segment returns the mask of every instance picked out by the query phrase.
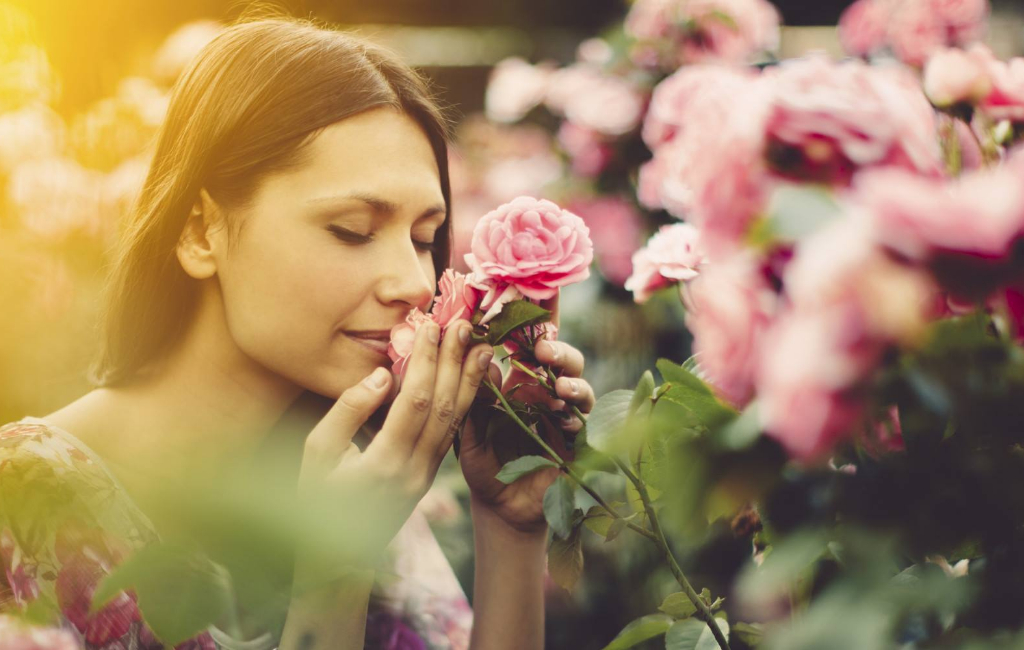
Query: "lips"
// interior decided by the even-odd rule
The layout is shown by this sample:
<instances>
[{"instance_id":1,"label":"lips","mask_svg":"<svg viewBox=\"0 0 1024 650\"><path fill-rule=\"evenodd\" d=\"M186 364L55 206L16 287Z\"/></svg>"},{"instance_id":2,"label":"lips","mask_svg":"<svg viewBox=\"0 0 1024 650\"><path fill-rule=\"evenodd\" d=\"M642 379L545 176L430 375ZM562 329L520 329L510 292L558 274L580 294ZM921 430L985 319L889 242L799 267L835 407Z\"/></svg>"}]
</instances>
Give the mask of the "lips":
<instances>
[{"instance_id":1,"label":"lips","mask_svg":"<svg viewBox=\"0 0 1024 650\"><path fill-rule=\"evenodd\" d=\"M387 357L390 338L390 332L344 332L347 337L369 349Z\"/></svg>"}]
</instances>

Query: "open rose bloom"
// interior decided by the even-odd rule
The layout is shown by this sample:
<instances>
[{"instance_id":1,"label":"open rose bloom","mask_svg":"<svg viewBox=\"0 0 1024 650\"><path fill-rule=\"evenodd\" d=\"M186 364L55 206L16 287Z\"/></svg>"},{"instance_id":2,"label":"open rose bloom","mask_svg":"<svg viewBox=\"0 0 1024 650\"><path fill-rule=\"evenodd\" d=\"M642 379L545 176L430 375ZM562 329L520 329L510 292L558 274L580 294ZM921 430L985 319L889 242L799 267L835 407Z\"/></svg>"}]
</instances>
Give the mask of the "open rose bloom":
<instances>
[{"instance_id":1,"label":"open rose bloom","mask_svg":"<svg viewBox=\"0 0 1024 650\"><path fill-rule=\"evenodd\" d=\"M500 315L506 305L515 301L526 300L536 303L553 298L559 289L587 278L594 253L588 227L580 217L547 200L521 196L487 213L478 221L473 233L470 253L464 256L471 273L465 274L447 268L439 281L438 293L428 314L411 309L405 321L392 329L388 352L396 375L403 377L418 328L429 321L437 322L444 332L458 319L475 323L479 334L484 335L490 322ZM555 338L558 329L550 322L533 326L531 338ZM523 339L513 337L504 343L510 352L522 347Z\"/></svg>"}]
</instances>

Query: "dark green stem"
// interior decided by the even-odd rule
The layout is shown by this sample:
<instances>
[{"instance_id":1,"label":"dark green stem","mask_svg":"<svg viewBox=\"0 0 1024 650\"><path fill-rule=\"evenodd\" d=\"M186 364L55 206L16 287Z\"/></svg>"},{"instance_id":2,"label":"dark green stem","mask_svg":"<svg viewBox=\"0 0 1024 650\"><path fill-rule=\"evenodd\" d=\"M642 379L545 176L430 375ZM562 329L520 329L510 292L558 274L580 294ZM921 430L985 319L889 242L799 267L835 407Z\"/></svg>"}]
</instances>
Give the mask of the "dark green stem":
<instances>
[{"instance_id":1,"label":"dark green stem","mask_svg":"<svg viewBox=\"0 0 1024 650\"><path fill-rule=\"evenodd\" d=\"M521 429L544 449L558 465L561 471L565 472L576 483L583 489L614 519L623 519L627 527L648 538L656 541L654 533L627 520L616 512L600 495L584 482L582 477L561 458L543 439L518 417L501 392L489 379L485 379L484 383L498 398L506 412Z\"/></svg>"}]
</instances>

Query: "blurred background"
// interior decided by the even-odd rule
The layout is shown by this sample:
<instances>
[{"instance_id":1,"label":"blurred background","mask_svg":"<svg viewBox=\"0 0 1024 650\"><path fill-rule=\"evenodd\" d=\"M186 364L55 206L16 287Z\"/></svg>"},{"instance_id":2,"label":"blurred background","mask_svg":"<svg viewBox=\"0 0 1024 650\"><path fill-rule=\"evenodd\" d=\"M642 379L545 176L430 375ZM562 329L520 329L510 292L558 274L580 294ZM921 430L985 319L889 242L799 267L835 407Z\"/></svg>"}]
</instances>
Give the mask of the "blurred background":
<instances>
[{"instance_id":1,"label":"blurred background","mask_svg":"<svg viewBox=\"0 0 1024 650\"><path fill-rule=\"evenodd\" d=\"M0 0L0 309L0 423L50 412L89 390L83 375L95 348L99 293L112 241L146 173L149 151L166 109L169 88L192 56L224 25L243 13L248 3L224 0L136 1ZM598 263L590 280L562 294L562 336L587 354L587 376L599 394L631 385L660 356L683 362L690 349L676 296L656 296L640 307L622 286L630 272L630 257L659 222L632 201L620 201L591 178L585 191L577 191L578 175L565 170L573 162L556 139L552 123L499 124L484 117L486 88L494 65L510 57L565 66L580 56L580 43L612 43L629 6L624 0L373 0L293 0L275 3L298 16L310 16L337 24L391 47L431 77L457 128L453 167L455 228L463 245L477 218L506 199L529 192L565 202L589 222L598 250ZM637 616L653 611L674 585L671 575L653 569L659 562L647 545L624 536L609 543L588 542L585 576L571 595L552 584L548 600L548 647L599 647ZM839 0L777 0L783 23L779 59L819 48L841 56L835 25L847 3ZM434 529L469 595L472 587L471 536L460 475L456 469L443 474L428 498ZM994 1L988 41L1002 57L1024 53L1024 8L1018 0ZM734 563L735 557L687 557L687 562L714 572L716 562ZM718 548L717 553L749 555L749 548Z\"/></svg>"}]
</instances>

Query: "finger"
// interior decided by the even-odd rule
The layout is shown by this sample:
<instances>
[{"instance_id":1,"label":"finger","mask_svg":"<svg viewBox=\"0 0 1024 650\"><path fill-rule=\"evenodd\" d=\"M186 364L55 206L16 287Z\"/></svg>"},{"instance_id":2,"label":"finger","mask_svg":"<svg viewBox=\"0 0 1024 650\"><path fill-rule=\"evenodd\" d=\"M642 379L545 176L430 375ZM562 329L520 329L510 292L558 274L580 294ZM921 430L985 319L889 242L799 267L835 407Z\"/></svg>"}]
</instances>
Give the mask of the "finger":
<instances>
[{"instance_id":1,"label":"finger","mask_svg":"<svg viewBox=\"0 0 1024 650\"><path fill-rule=\"evenodd\" d=\"M336 464L344 452L353 445L352 440L362 425L386 399L392 378L390 372L384 368L378 368L361 382L344 391L333 406L311 431L306 439L303 463L308 462L329 470Z\"/></svg>"},{"instance_id":2,"label":"finger","mask_svg":"<svg viewBox=\"0 0 1024 650\"><path fill-rule=\"evenodd\" d=\"M587 381L576 377L563 376L557 379L555 385L556 394L568 403L577 406L582 412L587 413L592 409L596 399L593 389Z\"/></svg>"},{"instance_id":3,"label":"finger","mask_svg":"<svg viewBox=\"0 0 1024 650\"><path fill-rule=\"evenodd\" d=\"M551 312L550 320L557 328L559 325L559 303L560 289L558 289L553 297L549 299L540 301L539 306Z\"/></svg>"},{"instance_id":4,"label":"finger","mask_svg":"<svg viewBox=\"0 0 1024 650\"><path fill-rule=\"evenodd\" d=\"M582 353L572 346L560 341L542 340L535 345L535 354L538 360L542 363L561 370L561 375L572 377L581 377L584 367L585 361Z\"/></svg>"},{"instance_id":5,"label":"finger","mask_svg":"<svg viewBox=\"0 0 1024 650\"><path fill-rule=\"evenodd\" d=\"M486 375L492 385L499 387L503 385L503 380L501 367L497 363L493 361L489 361L489 366L486 371ZM477 390L475 400L489 404L497 403L497 398L491 389L481 383Z\"/></svg>"},{"instance_id":6,"label":"finger","mask_svg":"<svg viewBox=\"0 0 1024 650\"><path fill-rule=\"evenodd\" d=\"M456 405L464 364L465 353L472 327L468 321L458 320L447 329L441 344L431 415L413 451L413 462L426 469L432 463L439 445L445 444L450 445L452 440L444 441L445 437L451 437L451 425L455 416Z\"/></svg>"},{"instance_id":7,"label":"finger","mask_svg":"<svg viewBox=\"0 0 1024 650\"><path fill-rule=\"evenodd\" d=\"M455 410L452 420L443 435L436 439L432 461L429 470L433 476L451 445L455 436L459 434L471 407L478 394L482 390L491 391L482 385L486 374L497 368L492 362L494 351L490 345L476 345L466 357L455 402ZM500 368L497 373L500 379Z\"/></svg>"},{"instance_id":8,"label":"finger","mask_svg":"<svg viewBox=\"0 0 1024 650\"><path fill-rule=\"evenodd\" d=\"M402 384L382 428L367 448L367 459L391 461L395 458L408 459L430 415L433 400L438 358L439 326L433 322L426 322L417 330L413 348Z\"/></svg>"},{"instance_id":9,"label":"finger","mask_svg":"<svg viewBox=\"0 0 1024 650\"><path fill-rule=\"evenodd\" d=\"M572 416L560 424L561 429L566 432L577 433L582 429L583 425L582 421L577 416Z\"/></svg>"}]
</instances>

